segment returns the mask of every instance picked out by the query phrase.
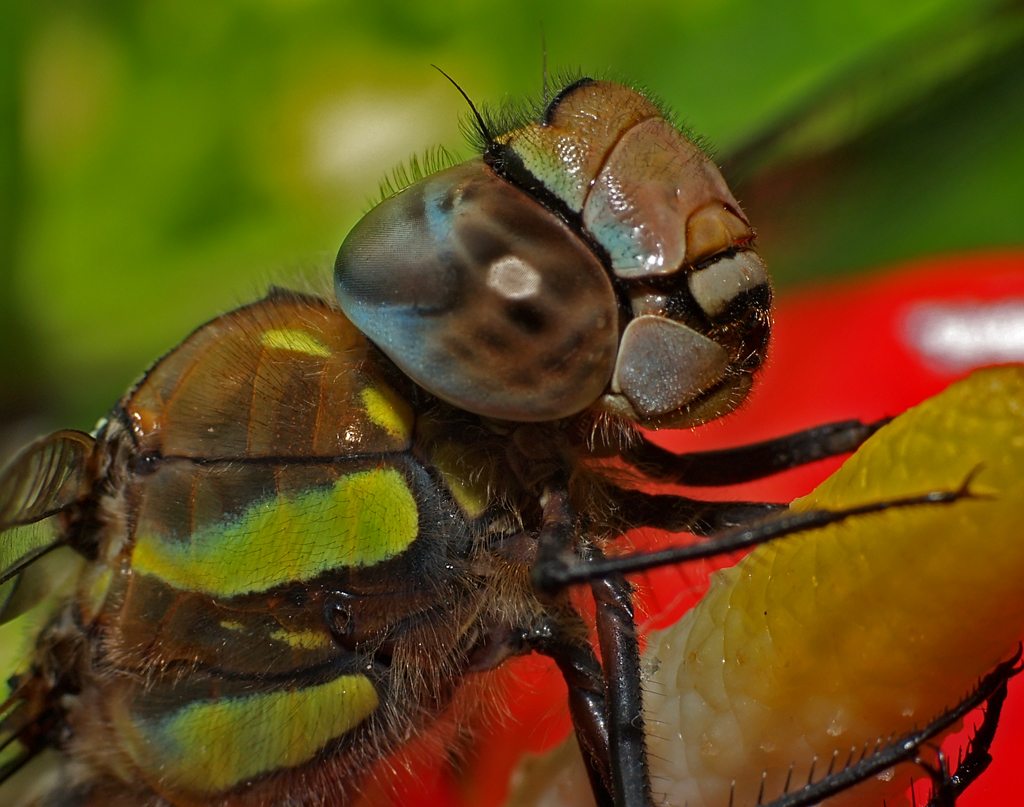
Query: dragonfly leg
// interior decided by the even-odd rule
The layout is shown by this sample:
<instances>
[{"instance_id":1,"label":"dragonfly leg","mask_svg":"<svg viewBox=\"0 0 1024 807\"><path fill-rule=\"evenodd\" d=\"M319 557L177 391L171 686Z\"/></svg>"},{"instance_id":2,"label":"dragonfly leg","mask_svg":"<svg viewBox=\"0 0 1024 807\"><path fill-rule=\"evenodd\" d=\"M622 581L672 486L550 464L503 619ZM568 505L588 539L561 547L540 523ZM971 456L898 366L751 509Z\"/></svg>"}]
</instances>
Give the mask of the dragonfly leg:
<instances>
[{"instance_id":1,"label":"dragonfly leg","mask_svg":"<svg viewBox=\"0 0 1024 807\"><path fill-rule=\"evenodd\" d=\"M706 501L668 494L652 494L636 490L616 487L611 489L610 495L616 506L615 518L617 526L624 532L638 525L642 525L670 532L688 532L698 536L706 536L746 524L786 508L785 504L738 501Z\"/></svg>"},{"instance_id":2,"label":"dragonfly leg","mask_svg":"<svg viewBox=\"0 0 1024 807\"><path fill-rule=\"evenodd\" d=\"M802 789L788 793L764 805L764 807L808 807L881 773L899 763L917 760L920 748L965 718L969 713L983 704L988 703L988 711L977 736L984 736L985 754L992 737L1006 691L1008 680L1020 672L1021 648L1014 656L1001 664L981 680L975 690L958 705L940 716L918 731L896 739L872 753L840 770L830 773L818 780L809 782ZM950 793L946 786L938 795L939 801L931 800L927 807L948 807L951 803L940 799L956 798L970 782L966 781L959 789ZM949 780L955 781L960 774L959 770ZM972 756L970 750L963 763ZM941 771L935 771L936 775L942 776Z\"/></svg>"},{"instance_id":3,"label":"dragonfly leg","mask_svg":"<svg viewBox=\"0 0 1024 807\"><path fill-rule=\"evenodd\" d=\"M947 757L941 750L937 750L937 761L934 765L920 757L914 759L915 764L925 770L932 782L932 795L925 807L956 807L957 794L954 787Z\"/></svg>"},{"instance_id":4,"label":"dragonfly leg","mask_svg":"<svg viewBox=\"0 0 1024 807\"><path fill-rule=\"evenodd\" d=\"M554 660L568 686L570 712L576 737L581 750L590 782L598 807L612 807L615 803L611 789L608 713L603 670L590 645L579 637L586 636L586 629L579 615L573 612L554 615L523 637L525 646Z\"/></svg>"},{"instance_id":5,"label":"dragonfly leg","mask_svg":"<svg viewBox=\"0 0 1024 807\"><path fill-rule=\"evenodd\" d=\"M603 769L615 807L643 807L651 802L644 736L639 648L630 586L620 574L591 579L590 583L596 605L596 625L602 660L598 667L600 700L596 699L592 671L574 686L570 680L570 700L578 699L577 707L584 712L578 722L575 709L573 717L585 756L604 750L603 759L588 762L592 784ZM542 499L543 519L538 539L537 557L530 576L541 593L558 593L545 587L549 569L576 563L588 563L603 557L594 546L576 546L576 521L565 487L548 487ZM554 658L564 673L579 674L579 649L569 653L556 647L540 649ZM561 660L553 649L563 654ZM600 799L604 794L594 793Z\"/></svg>"},{"instance_id":6,"label":"dragonfly leg","mask_svg":"<svg viewBox=\"0 0 1024 807\"><path fill-rule=\"evenodd\" d=\"M887 418L868 424L855 420L826 424L762 442L719 450L678 454L644 440L623 452L622 457L650 479L691 486L720 486L736 484L762 478L796 467L856 450L868 437L891 420Z\"/></svg>"},{"instance_id":7,"label":"dragonfly leg","mask_svg":"<svg viewBox=\"0 0 1024 807\"><path fill-rule=\"evenodd\" d=\"M896 507L930 506L951 504L973 495L968 488L970 476L963 486L956 491L937 491L918 496L869 503L855 507L833 510L817 510L795 513L785 511L770 515L752 524L726 530L700 542L658 550L590 560L579 558L572 560L554 559L542 568L533 567L532 576L536 588L551 594L567 586L590 581L616 573L623 574L707 558L745 549L789 535L820 528L858 516L879 512ZM633 527L650 526L646 523L636 523Z\"/></svg>"},{"instance_id":8,"label":"dragonfly leg","mask_svg":"<svg viewBox=\"0 0 1024 807\"><path fill-rule=\"evenodd\" d=\"M938 771L925 767L934 782L934 792L926 807L944 807L955 804L957 798L988 768L992 761L990 751L1006 697L1009 678L1018 673L1020 667L1010 667L996 689L986 700L982 722L969 742L966 752L951 775L941 756Z\"/></svg>"},{"instance_id":9,"label":"dragonfly leg","mask_svg":"<svg viewBox=\"0 0 1024 807\"><path fill-rule=\"evenodd\" d=\"M603 663L609 725L608 729L611 754L611 772L614 793L622 800L615 807L640 807L651 802L651 790L647 760L642 704L643 698L640 668L640 654L632 598L632 588L622 575L615 574L591 581L591 588L596 604L596 627Z\"/></svg>"}]
</instances>

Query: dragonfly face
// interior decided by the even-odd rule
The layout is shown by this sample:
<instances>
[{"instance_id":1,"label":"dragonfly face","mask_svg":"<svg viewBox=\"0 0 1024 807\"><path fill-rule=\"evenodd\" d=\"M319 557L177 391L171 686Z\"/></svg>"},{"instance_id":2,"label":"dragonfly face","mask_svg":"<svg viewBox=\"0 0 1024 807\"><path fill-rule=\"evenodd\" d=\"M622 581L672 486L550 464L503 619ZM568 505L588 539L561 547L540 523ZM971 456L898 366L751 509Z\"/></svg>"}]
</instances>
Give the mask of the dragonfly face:
<instances>
[{"instance_id":1,"label":"dragonfly face","mask_svg":"<svg viewBox=\"0 0 1024 807\"><path fill-rule=\"evenodd\" d=\"M510 656L537 651L553 658L569 683L570 707L598 803L639 805L648 800L636 641L629 587L615 570L587 575L619 534L638 525L705 533L776 510L772 505L697 502L620 487L622 461L647 478L684 481L693 476L687 458L665 457L634 428L695 426L739 405L766 353L771 294L749 225L714 165L641 94L619 85L583 80L565 87L535 119L498 133L481 122L482 156L420 180L372 210L344 241L336 265L336 302L279 290L202 326L160 361L120 401L94 436L62 431L27 448L0 479L0 521L7 620L36 605L49 612L15 678L0 724L7 761L4 776L50 745L63 761L40 805L344 805L409 739L427 737L455 713L475 681ZM57 546L68 546L82 561L70 584L55 595L33 574L36 560ZM709 485L764 474L781 466L726 458L706 463ZM598 654L568 593L570 579L589 581L597 604ZM871 432L858 426L790 463L850 449Z\"/></svg>"},{"instance_id":2,"label":"dragonfly face","mask_svg":"<svg viewBox=\"0 0 1024 807\"><path fill-rule=\"evenodd\" d=\"M741 402L767 347L770 292L763 263L750 248L753 232L714 164L644 97L626 87L587 80L565 88L538 120L489 140L482 158L429 177L371 211L343 243L336 266L336 291L345 314L413 380L438 397L467 411L502 420L540 422L577 415L585 410L604 411L644 425L682 426L717 417Z\"/></svg>"}]
</instances>

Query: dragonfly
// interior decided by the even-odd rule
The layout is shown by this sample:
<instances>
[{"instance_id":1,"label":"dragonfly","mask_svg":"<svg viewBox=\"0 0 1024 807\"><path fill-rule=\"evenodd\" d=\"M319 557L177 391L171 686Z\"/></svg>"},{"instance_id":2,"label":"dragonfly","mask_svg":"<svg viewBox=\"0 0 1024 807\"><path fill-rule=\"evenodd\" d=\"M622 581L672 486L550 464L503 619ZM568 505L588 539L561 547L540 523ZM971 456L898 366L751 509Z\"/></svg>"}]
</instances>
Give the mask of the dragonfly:
<instances>
[{"instance_id":1,"label":"dragonfly","mask_svg":"<svg viewBox=\"0 0 1024 807\"><path fill-rule=\"evenodd\" d=\"M474 111L479 156L419 178L372 209L347 236L336 259L333 299L279 288L200 327L147 371L91 433L63 430L27 446L0 477L2 619L31 618L30 641L0 713L1 781L49 752L53 769L21 798L23 805L240 806L351 804L411 749L438 744L469 717L488 677L514 657L537 653L552 659L568 685L568 707L596 804L635 807L651 803L639 644L628 573L733 551L877 511L950 507L970 493L966 487L793 513L772 502L701 500L646 491L649 482L727 485L852 451L881 425L838 422L751 446L694 454L668 453L640 430L694 428L741 405L766 358L773 296L751 225L711 159L648 97L624 85L579 78L531 112L494 122ZM655 553L623 553L618 538L640 526L704 539ZM825 774L794 794L804 804L852 786L848 771ZM580 589L591 594L593 618L576 601ZM904 747L898 760L912 758L925 737Z\"/></svg>"}]
</instances>

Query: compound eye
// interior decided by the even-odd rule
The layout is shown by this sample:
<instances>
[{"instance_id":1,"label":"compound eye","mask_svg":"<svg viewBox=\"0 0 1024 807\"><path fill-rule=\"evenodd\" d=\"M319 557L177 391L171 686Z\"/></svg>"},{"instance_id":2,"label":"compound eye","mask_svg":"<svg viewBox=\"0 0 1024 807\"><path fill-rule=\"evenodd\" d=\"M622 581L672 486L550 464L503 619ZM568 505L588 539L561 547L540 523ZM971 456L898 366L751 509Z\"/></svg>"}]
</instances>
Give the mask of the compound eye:
<instances>
[{"instance_id":1,"label":"compound eye","mask_svg":"<svg viewBox=\"0 0 1024 807\"><path fill-rule=\"evenodd\" d=\"M544 421L569 416L589 407L605 390L613 372L618 339L618 313L611 282L597 258L565 223L518 188L495 176L483 162L470 162L428 177L378 206L358 223L341 247L335 267L336 295L346 316L408 376L437 397L475 414L512 421Z\"/></svg>"}]
</instances>

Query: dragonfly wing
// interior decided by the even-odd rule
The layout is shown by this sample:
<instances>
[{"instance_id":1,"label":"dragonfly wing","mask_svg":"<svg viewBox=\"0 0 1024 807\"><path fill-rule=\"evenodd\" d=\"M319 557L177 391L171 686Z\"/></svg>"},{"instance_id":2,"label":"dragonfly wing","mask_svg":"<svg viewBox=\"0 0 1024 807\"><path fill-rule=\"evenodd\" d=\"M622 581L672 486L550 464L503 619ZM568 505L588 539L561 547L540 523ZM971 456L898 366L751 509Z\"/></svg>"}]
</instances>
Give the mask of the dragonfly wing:
<instances>
[{"instance_id":1,"label":"dragonfly wing","mask_svg":"<svg viewBox=\"0 0 1024 807\"><path fill-rule=\"evenodd\" d=\"M89 494L94 476L93 458L96 442L90 435L74 430L62 430L31 444L0 474L0 624L9 621L44 597L49 589L45 575L29 574L25 570L42 556L61 543L65 536L60 517L63 511Z\"/></svg>"}]
</instances>

